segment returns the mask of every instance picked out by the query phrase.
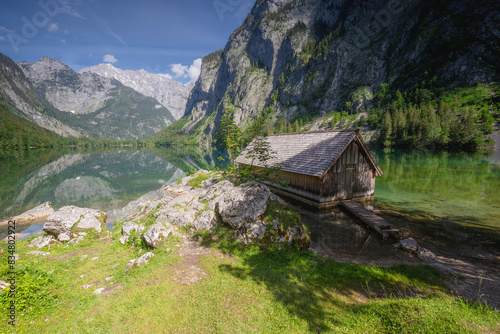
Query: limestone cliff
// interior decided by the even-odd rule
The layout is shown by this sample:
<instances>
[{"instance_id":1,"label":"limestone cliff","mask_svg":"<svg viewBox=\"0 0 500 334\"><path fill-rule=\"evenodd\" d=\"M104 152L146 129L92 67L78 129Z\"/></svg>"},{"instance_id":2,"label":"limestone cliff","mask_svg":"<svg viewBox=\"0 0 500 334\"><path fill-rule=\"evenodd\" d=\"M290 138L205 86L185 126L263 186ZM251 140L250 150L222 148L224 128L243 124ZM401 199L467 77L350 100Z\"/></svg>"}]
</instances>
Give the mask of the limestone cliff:
<instances>
[{"instance_id":1,"label":"limestone cliff","mask_svg":"<svg viewBox=\"0 0 500 334\"><path fill-rule=\"evenodd\" d=\"M357 100L359 105L369 103L373 92L381 83L389 83L395 88L404 90L413 88L415 83L422 79L426 71L436 76L443 87L467 86L482 82L498 81L500 77L497 62L499 58L500 12L498 2L488 0L475 1L469 0L442 1L416 0L354 0L258 0L244 22L230 37L224 49L203 58L201 74L187 103L186 112L191 118L184 129L210 140L215 137L218 121L225 107L224 96L229 96L236 107L236 122L244 124L250 116L262 113L265 108L271 106L275 117L291 118L300 113L310 113L319 116L342 106L348 100Z\"/></svg>"}]
</instances>

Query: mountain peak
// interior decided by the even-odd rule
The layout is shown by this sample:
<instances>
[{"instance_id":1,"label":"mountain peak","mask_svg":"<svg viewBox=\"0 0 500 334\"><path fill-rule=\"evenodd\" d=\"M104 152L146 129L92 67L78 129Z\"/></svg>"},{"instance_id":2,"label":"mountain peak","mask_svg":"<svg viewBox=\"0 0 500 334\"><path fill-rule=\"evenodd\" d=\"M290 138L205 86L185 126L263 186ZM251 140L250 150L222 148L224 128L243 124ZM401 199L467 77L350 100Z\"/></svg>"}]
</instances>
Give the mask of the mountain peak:
<instances>
[{"instance_id":1,"label":"mountain peak","mask_svg":"<svg viewBox=\"0 0 500 334\"><path fill-rule=\"evenodd\" d=\"M101 64L81 69L79 73L94 73L103 77L116 79L124 85L129 87L145 95L153 98L157 100L172 113L173 116L177 119L184 116L185 108L192 86L190 85L186 87L179 82L173 80L171 76L167 74L154 74L149 72L144 69L136 70L124 70L117 68L110 64Z\"/></svg>"},{"instance_id":2,"label":"mountain peak","mask_svg":"<svg viewBox=\"0 0 500 334\"><path fill-rule=\"evenodd\" d=\"M34 63L32 63L36 66L40 66L49 67L53 69L59 69L57 70L66 69L72 70L71 68L63 63L58 59L51 58L47 56L44 56Z\"/></svg>"}]
</instances>

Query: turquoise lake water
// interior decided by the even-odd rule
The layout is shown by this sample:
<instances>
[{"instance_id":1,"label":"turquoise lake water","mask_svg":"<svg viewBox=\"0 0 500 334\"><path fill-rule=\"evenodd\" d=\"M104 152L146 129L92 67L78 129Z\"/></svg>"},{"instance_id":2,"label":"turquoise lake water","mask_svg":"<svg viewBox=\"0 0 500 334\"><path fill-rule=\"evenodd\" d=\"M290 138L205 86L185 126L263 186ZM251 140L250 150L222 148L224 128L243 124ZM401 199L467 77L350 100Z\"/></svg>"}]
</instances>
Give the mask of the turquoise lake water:
<instances>
[{"instance_id":1,"label":"turquoise lake water","mask_svg":"<svg viewBox=\"0 0 500 334\"><path fill-rule=\"evenodd\" d=\"M496 251L500 248L500 158L479 154L400 150L386 151L375 149L373 154L385 174L377 178L374 205L375 209L397 211L415 219L403 219L396 217L387 217L398 227L410 229L421 238L439 240L450 244L463 243ZM166 150L147 151L118 149L105 151L34 150L0 154L0 219L21 213L46 201L51 201L55 209L65 205L83 206L107 211L123 207L130 201L175 181L189 172L200 168L211 169L218 163L217 155L185 155ZM352 219L344 215L323 215L314 218L327 224L341 223L352 224Z\"/></svg>"}]
</instances>

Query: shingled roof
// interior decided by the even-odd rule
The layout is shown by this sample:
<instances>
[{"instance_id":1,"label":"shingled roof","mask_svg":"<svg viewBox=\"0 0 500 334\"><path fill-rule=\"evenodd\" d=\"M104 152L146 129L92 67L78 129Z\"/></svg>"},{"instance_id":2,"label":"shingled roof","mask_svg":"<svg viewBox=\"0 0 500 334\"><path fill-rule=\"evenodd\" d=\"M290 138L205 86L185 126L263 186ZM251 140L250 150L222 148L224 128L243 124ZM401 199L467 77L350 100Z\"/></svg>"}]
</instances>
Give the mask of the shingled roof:
<instances>
[{"instance_id":1,"label":"shingled roof","mask_svg":"<svg viewBox=\"0 0 500 334\"><path fill-rule=\"evenodd\" d=\"M374 169L377 175L383 175L381 171L362 139L357 130L335 130L331 131L322 131L268 135L266 139L270 146L270 150L274 153L274 157L267 161L267 166L273 166L280 163L283 171L314 176L321 178L326 174L347 147L354 139L358 139L361 147L366 153L368 162ZM255 142L251 142L247 148L240 154L236 160L237 163L251 165L253 160L248 157L248 150ZM253 161L253 165L261 167L266 167L259 161Z\"/></svg>"}]
</instances>

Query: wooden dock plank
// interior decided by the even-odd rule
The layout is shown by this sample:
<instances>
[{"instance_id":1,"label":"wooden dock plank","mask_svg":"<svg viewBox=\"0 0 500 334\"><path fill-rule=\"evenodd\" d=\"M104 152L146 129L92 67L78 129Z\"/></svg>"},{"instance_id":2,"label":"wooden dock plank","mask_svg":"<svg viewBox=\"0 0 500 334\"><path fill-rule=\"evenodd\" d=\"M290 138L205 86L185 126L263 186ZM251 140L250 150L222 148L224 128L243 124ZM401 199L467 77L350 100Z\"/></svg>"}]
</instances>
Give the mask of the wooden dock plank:
<instances>
[{"instance_id":1,"label":"wooden dock plank","mask_svg":"<svg viewBox=\"0 0 500 334\"><path fill-rule=\"evenodd\" d=\"M360 219L379 233L381 234L384 239L387 239L389 235L394 236L397 238L401 235L400 231L396 229L388 222L384 219L375 214L373 211L369 210L356 202L349 200L344 200L339 203L355 216Z\"/></svg>"}]
</instances>

